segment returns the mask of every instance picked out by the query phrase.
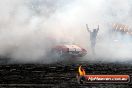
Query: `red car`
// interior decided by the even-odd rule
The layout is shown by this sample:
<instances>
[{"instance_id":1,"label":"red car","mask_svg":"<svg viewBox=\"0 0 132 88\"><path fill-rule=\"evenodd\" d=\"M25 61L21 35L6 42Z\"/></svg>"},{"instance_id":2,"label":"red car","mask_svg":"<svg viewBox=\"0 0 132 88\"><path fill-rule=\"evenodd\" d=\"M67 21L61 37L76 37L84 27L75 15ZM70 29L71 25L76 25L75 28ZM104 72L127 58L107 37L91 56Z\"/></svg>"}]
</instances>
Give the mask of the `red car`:
<instances>
[{"instance_id":1,"label":"red car","mask_svg":"<svg viewBox=\"0 0 132 88\"><path fill-rule=\"evenodd\" d=\"M77 45L72 44L68 44L66 45L59 45L55 46L52 50L53 53L60 57L82 57L86 55L87 53L87 51L83 48Z\"/></svg>"}]
</instances>

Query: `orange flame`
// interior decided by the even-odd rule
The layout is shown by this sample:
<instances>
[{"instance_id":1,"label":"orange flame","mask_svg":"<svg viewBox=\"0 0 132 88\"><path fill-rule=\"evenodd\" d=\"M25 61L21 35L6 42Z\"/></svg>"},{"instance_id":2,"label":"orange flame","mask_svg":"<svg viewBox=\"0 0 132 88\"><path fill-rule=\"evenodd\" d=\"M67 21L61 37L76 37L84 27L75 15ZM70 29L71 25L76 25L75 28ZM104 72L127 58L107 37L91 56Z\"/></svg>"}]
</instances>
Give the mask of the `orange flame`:
<instances>
[{"instance_id":1,"label":"orange flame","mask_svg":"<svg viewBox=\"0 0 132 88\"><path fill-rule=\"evenodd\" d=\"M79 70L79 75L82 76L86 75L86 73L84 69L80 66L79 67L78 72Z\"/></svg>"}]
</instances>

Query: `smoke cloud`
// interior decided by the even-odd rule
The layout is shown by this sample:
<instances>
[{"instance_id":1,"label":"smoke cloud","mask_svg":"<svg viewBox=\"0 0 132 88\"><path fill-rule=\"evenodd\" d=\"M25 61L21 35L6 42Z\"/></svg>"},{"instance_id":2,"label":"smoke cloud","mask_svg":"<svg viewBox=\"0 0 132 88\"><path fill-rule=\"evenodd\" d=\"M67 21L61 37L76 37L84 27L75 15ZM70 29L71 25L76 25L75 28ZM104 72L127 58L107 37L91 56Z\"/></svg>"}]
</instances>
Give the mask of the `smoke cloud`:
<instances>
[{"instance_id":1,"label":"smoke cloud","mask_svg":"<svg viewBox=\"0 0 132 88\"><path fill-rule=\"evenodd\" d=\"M128 0L93 0L1 0L0 7L0 13L1 11L0 18L0 55L2 56L11 58L22 61L36 61L40 59L44 59L44 62L49 62L54 61L48 57L48 61L46 55L47 53L52 47L60 42L66 41L76 43L88 50L88 55L86 56L86 60L91 60L92 55L91 54L90 44L89 37L89 33L87 32L85 24L87 23L91 29L92 30L93 28L97 28L97 25L100 25L100 30L97 39L97 44L96 49L97 57L99 60L114 61L116 60L114 59L108 60L107 58L118 58L117 61L125 60L123 58L128 57L126 58L131 58L131 54L130 53L131 51L129 47L124 47L126 48L120 49L112 48L113 42L111 45L107 45L112 42L110 41L109 40L109 34L108 30L110 29L110 25L113 23L122 23L126 24L131 25L131 19L132 1ZM128 39L131 41L130 37ZM106 58L106 59L102 59L102 58ZM97 59L93 59L96 61ZM108 51L107 53L105 52Z\"/></svg>"}]
</instances>

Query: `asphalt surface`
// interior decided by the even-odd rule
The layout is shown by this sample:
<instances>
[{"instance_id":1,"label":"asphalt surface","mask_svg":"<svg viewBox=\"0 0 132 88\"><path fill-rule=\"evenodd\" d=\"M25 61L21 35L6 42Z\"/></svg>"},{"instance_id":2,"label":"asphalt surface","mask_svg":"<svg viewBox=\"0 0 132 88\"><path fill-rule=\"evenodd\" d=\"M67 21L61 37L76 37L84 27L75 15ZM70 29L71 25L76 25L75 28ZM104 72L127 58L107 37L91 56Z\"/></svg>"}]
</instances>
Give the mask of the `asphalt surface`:
<instances>
[{"instance_id":1,"label":"asphalt surface","mask_svg":"<svg viewBox=\"0 0 132 88\"><path fill-rule=\"evenodd\" d=\"M30 88L28 87L35 88L33 87L40 88L131 88L132 82L131 82L127 84L86 84L84 85L78 84L76 77L76 76L78 72L78 68L81 64L84 69L85 69L87 74L125 74L125 75L127 74L131 76L132 74L132 65L127 64L111 63L104 63L98 62L94 63L88 62L76 62L72 63L63 63L45 64L1 64L0 67L0 88L11 88L9 87L17 88L15 87L24 88Z\"/></svg>"}]
</instances>

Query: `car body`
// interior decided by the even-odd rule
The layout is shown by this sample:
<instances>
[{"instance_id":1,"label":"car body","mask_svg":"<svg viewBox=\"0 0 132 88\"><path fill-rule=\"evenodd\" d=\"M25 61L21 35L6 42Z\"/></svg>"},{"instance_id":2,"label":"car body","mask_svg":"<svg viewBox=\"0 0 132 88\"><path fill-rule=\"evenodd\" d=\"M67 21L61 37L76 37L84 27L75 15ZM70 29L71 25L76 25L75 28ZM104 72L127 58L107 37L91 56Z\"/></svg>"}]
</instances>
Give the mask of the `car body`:
<instances>
[{"instance_id":1,"label":"car body","mask_svg":"<svg viewBox=\"0 0 132 88\"><path fill-rule=\"evenodd\" d=\"M62 45L58 45L54 47L53 47L52 51L53 53L57 53L58 56L65 57L82 57L86 55L87 53L87 51L83 48L77 45L73 44L66 44Z\"/></svg>"}]
</instances>

